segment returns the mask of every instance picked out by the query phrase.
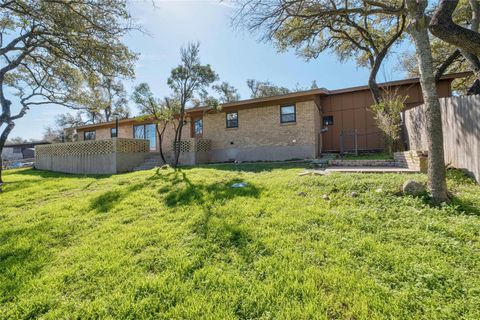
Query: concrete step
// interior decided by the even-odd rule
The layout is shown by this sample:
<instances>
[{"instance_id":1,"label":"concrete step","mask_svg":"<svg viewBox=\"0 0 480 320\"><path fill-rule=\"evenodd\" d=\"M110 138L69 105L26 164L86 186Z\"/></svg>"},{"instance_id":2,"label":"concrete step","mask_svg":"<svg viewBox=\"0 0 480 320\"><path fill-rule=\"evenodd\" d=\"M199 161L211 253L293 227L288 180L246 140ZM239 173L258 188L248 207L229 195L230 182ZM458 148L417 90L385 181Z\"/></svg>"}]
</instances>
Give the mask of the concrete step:
<instances>
[{"instance_id":1,"label":"concrete step","mask_svg":"<svg viewBox=\"0 0 480 320\"><path fill-rule=\"evenodd\" d=\"M154 163L163 164L163 161L161 159L157 159L147 158L149 159L145 159L144 163Z\"/></svg>"},{"instance_id":2,"label":"concrete step","mask_svg":"<svg viewBox=\"0 0 480 320\"><path fill-rule=\"evenodd\" d=\"M132 170L135 171L150 170L156 167L159 167L155 165L150 166L146 165L142 165L137 167L136 167Z\"/></svg>"},{"instance_id":3,"label":"concrete step","mask_svg":"<svg viewBox=\"0 0 480 320\"><path fill-rule=\"evenodd\" d=\"M164 163L159 155L155 154L151 155L148 155L145 159L143 163L133 169L133 171L150 170L157 167L161 167Z\"/></svg>"}]
</instances>

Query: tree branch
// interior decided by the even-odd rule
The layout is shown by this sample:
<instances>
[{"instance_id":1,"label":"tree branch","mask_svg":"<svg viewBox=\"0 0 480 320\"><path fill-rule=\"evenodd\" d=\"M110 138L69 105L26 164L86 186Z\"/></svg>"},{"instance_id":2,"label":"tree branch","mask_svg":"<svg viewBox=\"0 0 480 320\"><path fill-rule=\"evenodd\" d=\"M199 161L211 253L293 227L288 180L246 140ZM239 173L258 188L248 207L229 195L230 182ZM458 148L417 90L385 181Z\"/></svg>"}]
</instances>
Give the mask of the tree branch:
<instances>
[{"instance_id":1,"label":"tree branch","mask_svg":"<svg viewBox=\"0 0 480 320\"><path fill-rule=\"evenodd\" d=\"M430 22L429 27L430 32L440 39L461 49L474 54L480 57L480 33L468 29L454 23L452 19L453 14L458 4L459 0L440 0L439 4Z\"/></svg>"}]
</instances>

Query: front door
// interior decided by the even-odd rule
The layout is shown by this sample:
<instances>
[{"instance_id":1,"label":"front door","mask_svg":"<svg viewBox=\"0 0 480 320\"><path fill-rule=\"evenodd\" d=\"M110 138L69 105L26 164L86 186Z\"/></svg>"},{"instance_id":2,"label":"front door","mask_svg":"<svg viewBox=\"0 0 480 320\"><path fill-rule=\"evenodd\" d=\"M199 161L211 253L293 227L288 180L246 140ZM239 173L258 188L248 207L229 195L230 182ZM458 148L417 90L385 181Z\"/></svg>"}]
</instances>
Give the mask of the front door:
<instances>
[{"instance_id":1,"label":"front door","mask_svg":"<svg viewBox=\"0 0 480 320\"><path fill-rule=\"evenodd\" d=\"M147 124L143 125L135 125L134 128L134 138L137 139L144 139L149 141L150 149L152 151L156 151L156 131L155 124Z\"/></svg>"}]
</instances>

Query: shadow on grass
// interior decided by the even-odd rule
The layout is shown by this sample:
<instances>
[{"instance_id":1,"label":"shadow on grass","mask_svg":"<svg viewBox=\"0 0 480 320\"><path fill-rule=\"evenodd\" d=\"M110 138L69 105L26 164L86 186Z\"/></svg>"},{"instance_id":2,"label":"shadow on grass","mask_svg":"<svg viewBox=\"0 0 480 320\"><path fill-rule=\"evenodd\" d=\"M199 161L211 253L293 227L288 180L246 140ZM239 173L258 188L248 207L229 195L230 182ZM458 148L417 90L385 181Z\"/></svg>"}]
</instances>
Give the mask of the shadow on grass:
<instances>
[{"instance_id":1,"label":"shadow on grass","mask_svg":"<svg viewBox=\"0 0 480 320\"><path fill-rule=\"evenodd\" d=\"M158 190L160 194L165 194L165 204L170 207L193 204L194 203L200 205L219 201L221 202L232 199L236 197L253 197L258 198L261 191L258 187L250 183L246 183L240 179L231 179L224 181L209 184L193 183L187 176L186 171L180 170L164 175L157 173L149 179L165 179L166 185ZM240 188L233 188L232 185L236 183L245 183L245 186Z\"/></svg>"},{"instance_id":2,"label":"shadow on grass","mask_svg":"<svg viewBox=\"0 0 480 320\"><path fill-rule=\"evenodd\" d=\"M471 215L480 216L480 207L478 204L471 201L465 200L455 196L452 196L449 205L452 205L456 207L455 209L461 213L467 215Z\"/></svg>"},{"instance_id":3,"label":"shadow on grass","mask_svg":"<svg viewBox=\"0 0 480 320\"><path fill-rule=\"evenodd\" d=\"M125 197L125 192L121 191L109 191L93 199L91 203L91 209L94 209L99 211L105 213L109 211Z\"/></svg>"},{"instance_id":4,"label":"shadow on grass","mask_svg":"<svg viewBox=\"0 0 480 320\"><path fill-rule=\"evenodd\" d=\"M15 171L10 174L21 175L26 175L34 177L47 178L72 178L72 179L76 178L80 179L87 178L104 179L113 176L109 174L104 175L96 174L87 175L85 174L77 174L63 173L57 172L47 171L31 168L28 169Z\"/></svg>"},{"instance_id":5,"label":"shadow on grass","mask_svg":"<svg viewBox=\"0 0 480 320\"><path fill-rule=\"evenodd\" d=\"M246 227L230 222L225 221L222 216L214 213L209 205L203 206L203 215L192 225L192 232L200 237L203 241L196 243L200 252L204 252L204 260L208 260L215 256L218 251L234 251L239 254L248 264L263 256L272 254L264 243L253 236Z\"/></svg>"},{"instance_id":6,"label":"shadow on grass","mask_svg":"<svg viewBox=\"0 0 480 320\"><path fill-rule=\"evenodd\" d=\"M108 191L96 197L91 201L90 206L90 210L96 210L103 213L109 212L112 209L117 205L126 197L132 192L138 191L148 186L151 183L145 182L132 185L127 188Z\"/></svg>"},{"instance_id":7,"label":"shadow on grass","mask_svg":"<svg viewBox=\"0 0 480 320\"><path fill-rule=\"evenodd\" d=\"M197 168L207 168L216 169L222 171L227 171L250 172L257 172L272 171L276 169L303 169L309 167L309 162L254 162L250 163L239 163L237 164L233 163L211 164L198 165Z\"/></svg>"},{"instance_id":8,"label":"shadow on grass","mask_svg":"<svg viewBox=\"0 0 480 320\"><path fill-rule=\"evenodd\" d=\"M6 174L7 171L4 172L5 182L3 186L3 192L6 193L28 188L32 186L37 185L41 183L40 179L70 179L68 180L79 179L92 178L96 181L108 178L112 175L80 175L47 171L40 170L29 168L31 169L22 169L13 171ZM29 176L29 178L18 181L9 181L9 175ZM91 181L83 190L88 189L95 181Z\"/></svg>"},{"instance_id":9,"label":"shadow on grass","mask_svg":"<svg viewBox=\"0 0 480 320\"><path fill-rule=\"evenodd\" d=\"M460 186L465 187L478 188L478 185L475 180L466 172L464 170L458 169L449 168L446 173L450 184L449 189L452 193L449 193L450 202L439 206L447 206L452 207L457 214L462 215L469 215L480 216L480 202L473 201L456 196L455 193L456 189ZM431 197L427 192L419 197L426 204L432 207L440 207L432 203Z\"/></svg>"}]
</instances>

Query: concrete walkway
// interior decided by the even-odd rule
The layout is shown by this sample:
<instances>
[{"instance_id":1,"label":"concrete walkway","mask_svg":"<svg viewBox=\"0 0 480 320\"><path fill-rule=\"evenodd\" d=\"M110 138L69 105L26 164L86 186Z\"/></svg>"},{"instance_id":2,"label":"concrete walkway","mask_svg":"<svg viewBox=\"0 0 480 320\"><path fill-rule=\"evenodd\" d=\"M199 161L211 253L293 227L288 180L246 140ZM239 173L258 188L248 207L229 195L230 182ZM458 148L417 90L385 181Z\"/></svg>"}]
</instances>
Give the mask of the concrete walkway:
<instances>
[{"instance_id":1,"label":"concrete walkway","mask_svg":"<svg viewBox=\"0 0 480 320\"><path fill-rule=\"evenodd\" d=\"M317 169L305 171L299 174L300 176L307 175L326 175L335 172L358 173L417 173L421 171L413 170L408 168L396 167L384 167L362 166L355 167L349 166L333 166L323 169Z\"/></svg>"},{"instance_id":2,"label":"concrete walkway","mask_svg":"<svg viewBox=\"0 0 480 320\"><path fill-rule=\"evenodd\" d=\"M340 166L332 166L325 169L325 171L330 172L347 172L370 173L418 173L419 171L407 168L397 167L385 167L363 166L354 167Z\"/></svg>"}]
</instances>

